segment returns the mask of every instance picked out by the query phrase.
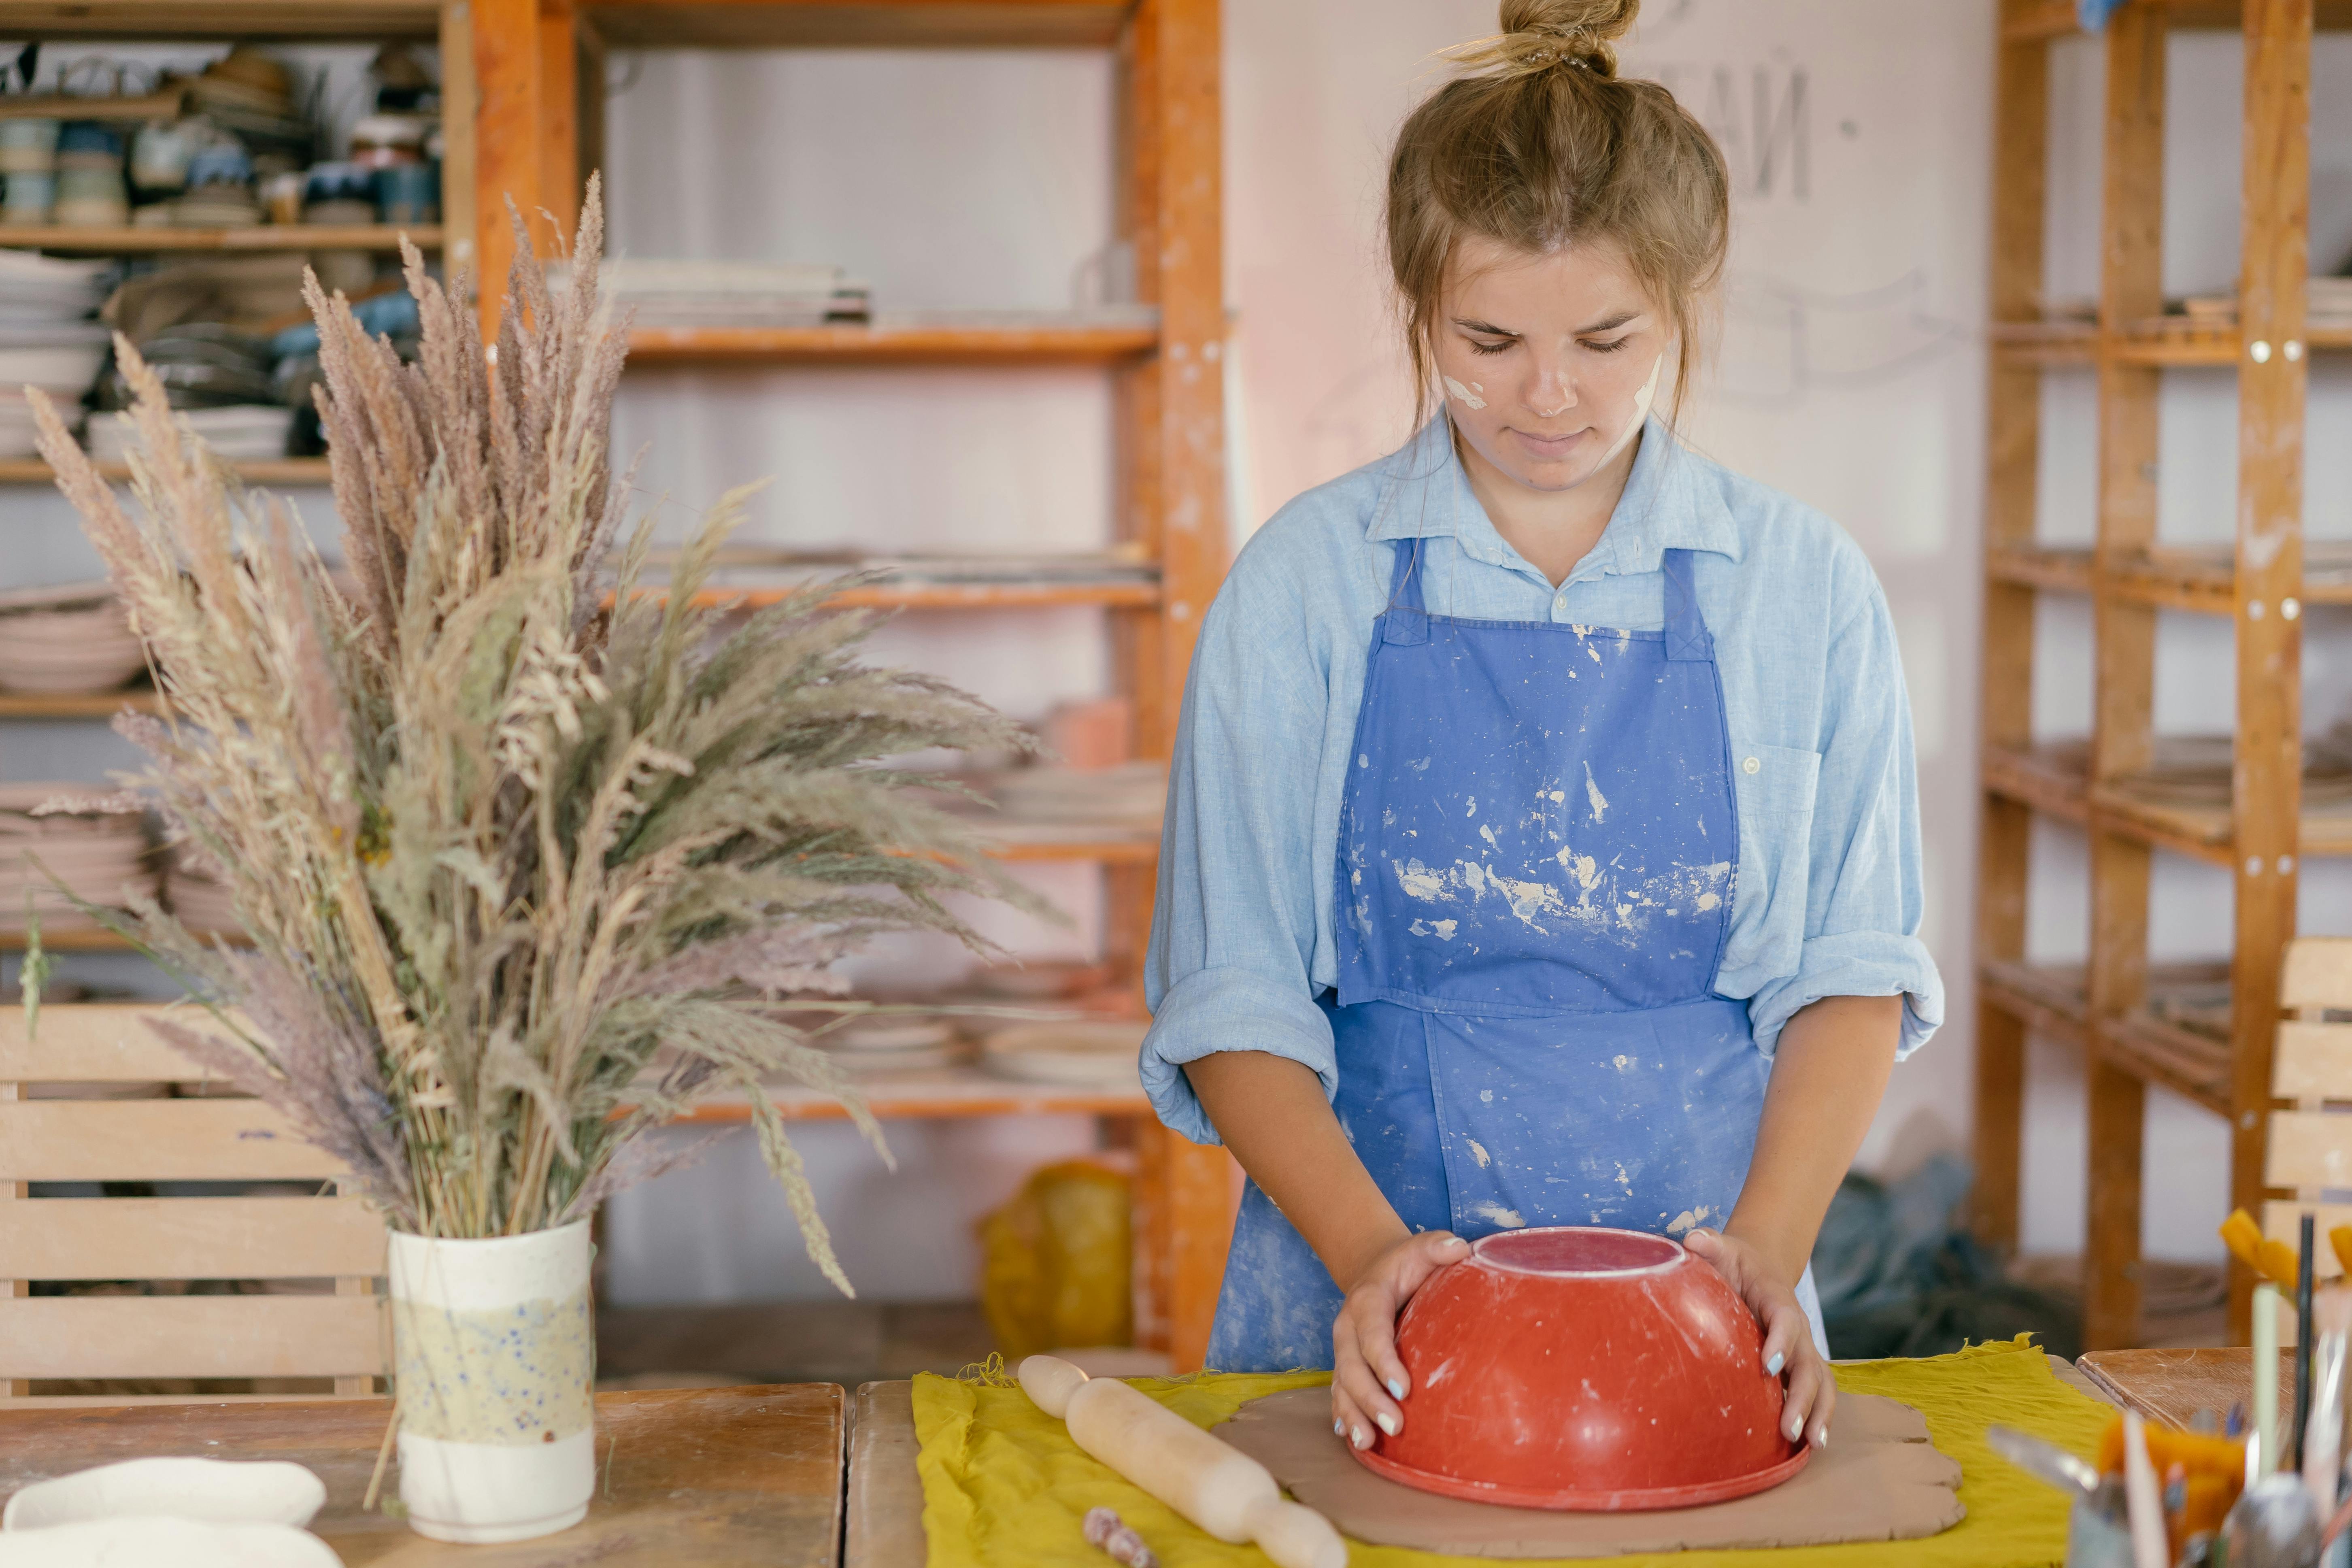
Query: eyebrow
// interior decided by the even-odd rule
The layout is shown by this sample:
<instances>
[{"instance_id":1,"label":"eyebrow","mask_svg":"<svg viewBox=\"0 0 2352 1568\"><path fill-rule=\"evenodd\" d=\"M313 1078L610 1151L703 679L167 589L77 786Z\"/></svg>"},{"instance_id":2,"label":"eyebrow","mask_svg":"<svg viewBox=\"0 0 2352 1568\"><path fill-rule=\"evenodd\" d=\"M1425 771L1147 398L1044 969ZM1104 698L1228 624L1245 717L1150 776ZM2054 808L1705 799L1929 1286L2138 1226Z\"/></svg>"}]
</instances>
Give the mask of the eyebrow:
<instances>
[{"instance_id":1,"label":"eyebrow","mask_svg":"<svg viewBox=\"0 0 2352 1568\"><path fill-rule=\"evenodd\" d=\"M1575 336L1586 336L1616 331L1640 317L1642 311L1626 310L1577 330ZM1524 334L1482 321L1466 318L1454 318L1454 324L1462 329L1478 333L1502 337L1517 337Z\"/></svg>"}]
</instances>

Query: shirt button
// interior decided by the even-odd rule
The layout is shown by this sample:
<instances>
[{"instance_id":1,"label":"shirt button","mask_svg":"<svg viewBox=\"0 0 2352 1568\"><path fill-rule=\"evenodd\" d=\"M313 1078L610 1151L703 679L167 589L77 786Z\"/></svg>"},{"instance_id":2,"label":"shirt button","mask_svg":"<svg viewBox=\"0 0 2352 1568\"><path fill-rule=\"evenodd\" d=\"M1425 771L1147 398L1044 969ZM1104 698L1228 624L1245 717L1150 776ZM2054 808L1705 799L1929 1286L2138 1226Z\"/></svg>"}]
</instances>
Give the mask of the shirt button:
<instances>
[{"instance_id":1,"label":"shirt button","mask_svg":"<svg viewBox=\"0 0 2352 1568\"><path fill-rule=\"evenodd\" d=\"M1566 603L1564 593L1555 597L1553 607L1556 611L1564 611Z\"/></svg>"},{"instance_id":2,"label":"shirt button","mask_svg":"<svg viewBox=\"0 0 2352 1568\"><path fill-rule=\"evenodd\" d=\"M1756 756L1748 756L1743 760L1741 766L1744 773L1752 776L1760 771L1760 762Z\"/></svg>"}]
</instances>

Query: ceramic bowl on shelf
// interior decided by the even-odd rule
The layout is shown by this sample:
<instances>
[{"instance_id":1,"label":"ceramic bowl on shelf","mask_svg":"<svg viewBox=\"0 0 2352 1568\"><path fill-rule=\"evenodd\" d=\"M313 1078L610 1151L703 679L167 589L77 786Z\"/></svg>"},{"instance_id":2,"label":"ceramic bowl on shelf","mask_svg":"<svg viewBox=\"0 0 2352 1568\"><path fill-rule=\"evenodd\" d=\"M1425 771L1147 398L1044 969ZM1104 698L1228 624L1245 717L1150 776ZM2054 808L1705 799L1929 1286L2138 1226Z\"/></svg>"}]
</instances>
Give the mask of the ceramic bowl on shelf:
<instances>
[{"instance_id":1,"label":"ceramic bowl on shelf","mask_svg":"<svg viewBox=\"0 0 2352 1568\"><path fill-rule=\"evenodd\" d=\"M1692 1507L1748 1495L1780 1483L1803 1467L1810 1451L1781 1436L1782 1384L1762 1368L1762 1330L1716 1269L1668 1237L1610 1228L1551 1227L1501 1232L1475 1242L1469 1257L1424 1283L1399 1321L1396 1347L1412 1378L1402 1432L1353 1453L1374 1472L1428 1492L1516 1507L1601 1511Z\"/></svg>"},{"instance_id":2,"label":"ceramic bowl on shelf","mask_svg":"<svg viewBox=\"0 0 2352 1568\"><path fill-rule=\"evenodd\" d=\"M96 598L12 608L0 604L0 689L54 695L102 693L121 688L145 669L144 653L116 599L107 593Z\"/></svg>"},{"instance_id":3,"label":"ceramic bowl on shelf","mask_svg":"<svg viewBox=\"0 0 2352 1568\"><path fill-rule=\"evenodd\" d=\"M77 401L91 387L107 355L109 331L100 323L62 321L44 324L0 324L0 387L17 389L26 385L37 386L57 401Z\"/></svg>"},{"instance_id":4,"label":"ceramic bowl on shelf","mask_svg":"<svg viewBox=\"0 0 2352 1568\"><path fill-rule=\"evenodd\" d=\"M1071 1020L1017 1025L991 1033L982 1043L982 1063L993 1074L1016 1080L1072 1088L1133 1090L1139 1088L1138 1056L1148 1025L1140 1021Z\"/></svg>"}]
</instances>

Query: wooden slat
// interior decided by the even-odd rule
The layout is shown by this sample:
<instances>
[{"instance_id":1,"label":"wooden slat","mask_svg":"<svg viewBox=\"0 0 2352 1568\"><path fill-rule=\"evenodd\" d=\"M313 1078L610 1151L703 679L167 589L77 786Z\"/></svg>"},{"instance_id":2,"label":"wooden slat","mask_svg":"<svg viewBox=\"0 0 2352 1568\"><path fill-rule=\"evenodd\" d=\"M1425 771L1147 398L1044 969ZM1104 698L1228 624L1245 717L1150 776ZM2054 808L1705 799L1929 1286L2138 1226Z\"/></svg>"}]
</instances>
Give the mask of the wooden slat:
<instances>
[{"instance_id":1,"label":"wooden slat","mask_svg":"<svg viewBox=\"0 0 2352 1568\"><path fill-rule=\"evenodd\" d=\"M368 225L337 226L295 224L223 228L34 226L0 225L0 247L91 255L173 253L186 251L270 252L334 250L396 252L404 237L428 253L439 250L444 239L440 225Z\"/></svg>"},{"instance_id":2,"label":"wooden slat","mask_svg":"<svg viewBox=\"0 0 2352 1568\"><path fill-rule=\"evenodd\" d=\"M378 1300L356 1296L46 1297L0 1300L0 1373L14 1379L281 1377L375 1374L385 1371L384 1329Z\"/></svg>"},{"instance_id":3,"label":"wooden slat","mask_svg":"<svg viewBox=\"0 0 2352 1568\"><path fill-rule=\"evenodd\" d=\"M75 0L69 5L49 0L8 0L0 5L0 36L14 40L79 40L146 38L178 43L246 38L345 39L375 44L393 37L430 41L435 36L438 6L430 0Z\"/></svg>"},{"instance_id":4,"label":"wooden slat","mask_svg":"<svg viewBox=\"0 0 2352 1568\"><path fill-rule=\"evenodd\" d=\"M2279 1099L2352 1101L2352 1024L2287 1021L2279 1025L2273 1062L2273 1091Z\"/></svg>"},{"instance_id":5,"label":"wooden slat","mask_svg":"<svg viewBox=\"0 0 2352 1568\"><path fill-rule=\"evenodd\" d=\"M2284 963L2279 1002L2283 1008L2352 1008L2352 937L2299 937L2288 945Z\"/></svg>"},{"instance_id":6,"label":"wooden slat","mask_svg":"<svg viewBox=\"0 0 2352 1568\"><path fill-rule=\"evenodd\" d=\"M1990 579L1996 584L2077 595L2089 595L2093 584L2092 552L2086 550L2041 547L2030 544L1993 544L1988 547L1987 569ZM2026 412L2032 413L2034 405L2029 401Z\"/></svg>"},{"instance_id":7,"label":"wooden slat","mask_svg":"<svg viewBox=\"0 0 2352 1568\"><path fill-rule=\"evenodd\" d=\"M0 1228L0 1277L34 1280L323 1279L383 1275L385 1269L386 1231L382 1218L361 1201L350 1198L241 1197L237 1198L31 1198L11 1208Z\"/></svg>"},{"instance_id":8,"label":"wooden slat","mask_svg":"<svg viewBox=\"0 0 2352 1568\"><path fill-rule=\"evenodd\" d=\"M1977 936L1987 980L1978 1008L1973 1210L1977 1235L1995 1247L2013 1247L2020 1231L2026 1016L2000 1005L1990 973L1997 964L2022 964L2032 811L2021 802L1988 793L1981 798ZM2003 562L2040 565L2045 553L2037 548L2040 386L2037 367L1994 356L1989 379L1986 527L1989 576L1981 650L1983 752L2030 749L2035 587L2052 585L2033 577L2003 574ZM1990 308L1995 321L2020 321L2034 311L2042 290L2048 126L2048 54L2044 47L2008 45L1999 50L1994 124L1995 202ZM2080 585L2087 590L2090 572L2084 562Z\"/></svg>"},{"instance_id":9,"label":"wooden slat","mask_svg":"<svg viewBox=\"0 0 2352 1568\"><path fill-rule=\"evenodd\" d=\"M2103 331L2161 306L2163 182L2167 29L2160 12L2128 6L2108 25L2100 318ZM2095 1349L2133 1345L2139 1338L2142 1155L2145 1129L2145 1076L2102 1048L2090 1064L2084 1343ZM2158 373L2123 367L2103 358L2099 370L2097 570L2103 577L2118 553L2139 551L2155 537ZM2146 844L2115 836L2095 817L2091 840L2091 926L2087 998L2093 1037L2145 1003L2150 851ZM2095 784L2142 770L2153 760L2154 609L2101 595L2093 603L2096 671L2090 774Z\"/></svg>"},{"instance_id":10,"label":"wooden slat","mask_svg":"<svg viewBox=\"0 0 2352 1568\"><path fill-rule=\"evenodd\" d=\"M2231 1205L2251 1209L2263 1200L2264 1140L2281 1125L2261 1115L2268 1104L2284 947L2294 935L2301 803L2301 622L2279 613L2303 577L2303 465L2307 359L2283 349L2303 340L2307 268L2312 0L2246 0L2240 329L2249 348L2239 368L2239 502L2236 538L2237 738L2234 750L2235 878ZM2232 1270L2232 1325L2249 1321L2251 1285L2242 1268ZM2258 341L2273 346L2260 362L2250 346Z\"/></svg>"},{"instance_id":11,"label":"wooden slat","mask_svg":"<svg viewBox=\"0 0 2352 1568\"><path fill-rule=\"evenodd\" d=\"M443 261L446 274L453 279L460 272L471 274L478 284L478 226L481 216L478 195L477 119L478 101L474 43L472 0L450 0L438 7L439 65L443 104L442 213L444 223Z\"/></svg>"},{"instance_id":12,"label":"wooden slat","mask_svg":"<svg viewBox=\"0 0 2352 1568\"><path fill-rule=\"evenodd\" d=\"M2018 961L1987 959L1979 963L1979 984L1985 1002L2035 1033L2078 1046L2084 1041L2087 1005L2083 990L2084 977L2080 968L2058 969L2027 964Z\"/></svg>"},{"instance_id":13,"label":"wooden slat","mask_svg":"<svg viewBox=\"0 0 2352 1568\"><path fill-rule=\"evenodd\" d=\"M2268 1186L2292 1189L2311 1188L2352 1189L2352 1115L2327 1111L2282 1110L2270 1115L2267 1158L2262 1174Z\"/></svg>"},{"instance_id":14,"label":"wooden slat","mask_svg":"<svg viewBox=\"0 0 2352 1568\"><path fill-rule=\"evenodd\" d=\"M30 1182L75 1181L326 1180L346 1173L338 1161L303 1141L279 1114L256 1100L167 1100L126 1101L22 1101L0 1104L0 1178Z\"/></svg>"},{"instance_id":15,"label":"wooden slat","mask_svg":"<svg viewBox=\"0 0 2352 1568\"><path fill-rule=\"evenodd\" d=\"M1157 345L1160 335L1149 327L1036 324L1017 327L950 324L897 327L886 323L877 326L635 328L629 334L630 363L640 366L676 363L793 364L838 363L928 364L932 363L1079 363L1115 361L1149 353Z\"/></svg>"},{"instance_id":16,"label":"wooden slat","mask_svg":"<svg viewBox=\"0 0 2352 1568\"><path fill-rule=\"evenodd\" d=\"M1128 6L1118 0L625 0L594 5L588 14L610 47L633 48L913 47L1103 47L1113 43Z\"/></svg>"},{"instance_id":17,"label":"wooden slat","mask_svg":"<svg viewBox=\"0 0 2352 1568\"><path fill-rule=\"evenodd\" d=\"M2047 41L2079 32L2078 10L2074 0L2025 0L2013 10L2005 12L2001 37L2013 41ZM2238 29L2242 20L2242 0L2133 0L2134 4L2165 10L2174 28L2209 31ZM2317 8L2318 26L2331 29L2352 28L2352 0L2322 0Z\"/></svg>"},{"instance_id":18,"label":"wooden slat","mask_svg":"<svg viewBox=\"0 0 2352 1568\"><path fill-rule=\"evenodd\" d=\"M1224 1271L1238 1192L1233 1159L1223 1148L1197 1145L1148 1118L1138 1125L1139 1225L1145 1240L1147 1310L1138 1327L1138 1344L1166 1350L1176 1372L1194 1371L1203 1366L1208 1335Z\"/></svg>"},{"instance_id":19,"label":"wooden slat","mask_svg":"<svg viewBox=\"0 0 2352 1568\"><path fill-rule=\"evenodd\" d=\"M2299 1245L2299 1216L2307 1212L2315 1215L2318 1245L2315 1250L2315 1276L2321 1279L2341 1279L2346 1272L2326 1237L2333 1228L2352 1224L2352 1205L2299 1203L2290 1200L2269 1200L2262 1207L2262 1223L2264 1235L2294 1247Z\"/></svg>"},{"instance_id":20,"label":"wooden slat","mask_svg":"<svg viewBox=\"0 0 2352 1568\"><path fill-rule=\"evenodd\" d=\"M42 1008L37 1032L28 1034L25 1008L0 1006L0 1080L22 1082L145 1082L201 1081L209 1076L154 1033L146 1020L168 1016L188 1026L217 1033L221 1027L198 1007L170 1009L152 1005L71 1004Z\"/></svg>"},{"instance_id":21,"label":"wooden slat","mask_svg":"<svg viewBox=\"0 0 2352 1568\"><path fill-rule=\"evenodd\" d=\"M304 485L324 487L331 483L331 459L322 457L238 460L227 466L247 485ZM55 473L45 460L37 458L0 459L0 484L53 484ZM95 465L101 477L119 483L128 481L131 473L127 463L102 462Z\"/></svg>"},{"instance_id":22,"label":"wooden slat","mask_svg":"<svg viewBox=\"0 0 2352 1568\"><path fill-rule=\"evenodd\" d=\"M1990 792L2050 816L2079 823L2087 820L2086 784L2079 759L2044 749L2007 746L1987 742L1982 759L1984 784Z\"/></svg>"},{"instance_id":23,"label":"wooden slat","mask_svg":"<svg viewBox=\"0 0 2352 1568\"><path fill-rule=\"evenodd\" d=\"M550 205L539 144L539 128L544 110L538 0L468 0L477 100L475 121L475 241L478 256L478 305L485 342L496 344L498 321L515 251L509 201L522 214L540 255L548 256L553 237L540 212Z\"/></svg>"},{"instance_id":24,"label":"wooden slat","mask_svg":"<svg viewBox=\"0 0 2352 1568\"><path fill-rule=\"evenodd\" d=\"M2225 1119L2230 1113L2229 1053L2226 1045L2140 1010L2104 1021L2096 1030L2100 1059L2146 1083L2159 1085Z\"/></svg>"}]
</instances>

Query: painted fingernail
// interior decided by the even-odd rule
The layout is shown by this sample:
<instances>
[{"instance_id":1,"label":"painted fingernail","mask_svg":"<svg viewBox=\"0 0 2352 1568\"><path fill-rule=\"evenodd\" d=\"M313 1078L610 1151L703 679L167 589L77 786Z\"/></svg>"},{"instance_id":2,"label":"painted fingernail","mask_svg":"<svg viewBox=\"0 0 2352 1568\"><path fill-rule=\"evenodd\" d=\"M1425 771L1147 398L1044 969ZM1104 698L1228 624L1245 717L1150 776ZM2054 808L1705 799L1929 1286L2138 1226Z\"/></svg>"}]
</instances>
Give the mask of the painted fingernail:
<instances>
[{"instance_id":1,"label":"painted fingernail","mask_svg":"<svg viewBox=\"0 0 2352 1568\"><path fill-rule=\"evenodd\" d=\"M1370 1447L1370 1436L1362 1427L1358 1426L1351 1432L1351 1440L1355 1448L1361 1449Z\"/></svg>"},{"instance_id":2,"label":"painted fingernail","mask_svg":"<svg viewBox=\"0 0 2352 1568\"><path fill-rule=\"evenodd\" d=\"M1792 1442L1800 1440L1802 1434L1801 1418L1790 1420L1786 1428L1786 1437Z\"/></svg>"},{"instance_id":3,"label":"painted fingernail","mask_svg":"<svg viewBox=\"0 0 2352 1568\"><path fill-rule=\"evenodd\" d=\"M1401 1401L1406 1396L1406 1390L1402 1381L1396 1379L1389 1379L1385 1385L1391 1397Z\"/></svg>"},{"instance_id":4,"label":"painted fingernail","mask_svg":"<svg viewBox=\"0 0 2352 1568\"><path fill-rule=\"evenodd\" d=\"M1334 1436L1345 1436L1345 1425L1342 1419L1335 1418L1333 1425Z\"/></svg>"},{"instance_id":5,"label":"painted fingernail","mask_svg":"<svg viewBox=\"0 0 2352 1568\"><path fill-rule=\"evenodd\" d=\"M1383 1412L1377 1415L1374 1419L1382 1431L1389 1436L1395 1436L1401 1429L1400 1424L1394 1415Z\"/></svg>"},{"instance_id":6,"label":"painted fingernail","mask_svg":"<svg viewBox=\"0 0 2352 1568\"><path fill-rule=\"evenodd\" d=\"M1766 1361L1765 1369L1769 1375L1777 1376L1781 1371L1785 1363L1784 1356L1777 1351Z\"/></svg>"},{"instance_id":7,"label":"painted fingernail","mask_svg":"<svg viewBox=\"0 0 2352 1568\"><path fill-rule=\"evenodd\" d=\"M1825 1448L1828 1441L1827 1430L1825 1426L1822 1426L1815 1428L1812 1439L1813 1446L1817 1448Z\"/></svg>"}]
</instances>

